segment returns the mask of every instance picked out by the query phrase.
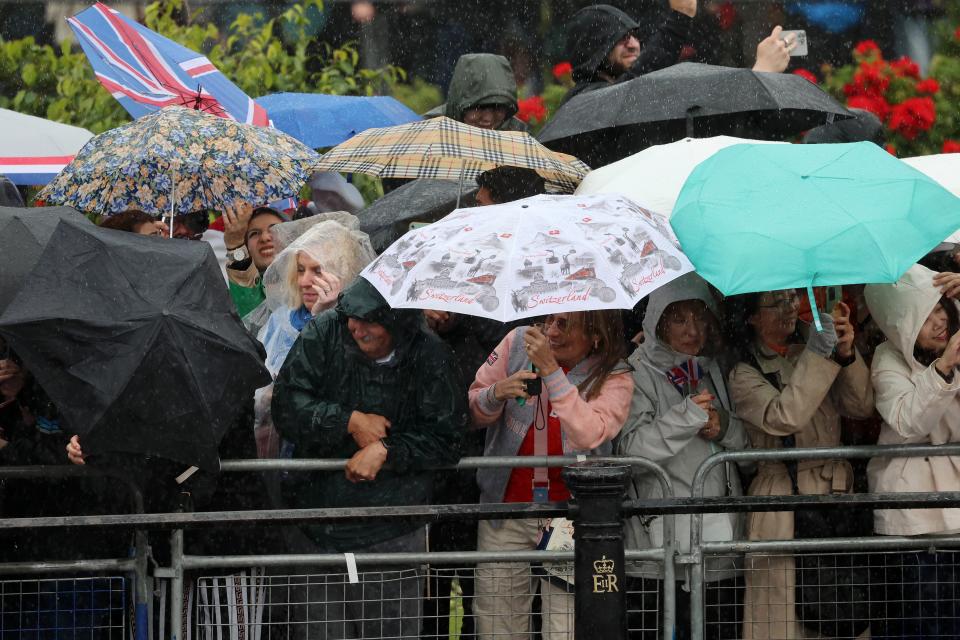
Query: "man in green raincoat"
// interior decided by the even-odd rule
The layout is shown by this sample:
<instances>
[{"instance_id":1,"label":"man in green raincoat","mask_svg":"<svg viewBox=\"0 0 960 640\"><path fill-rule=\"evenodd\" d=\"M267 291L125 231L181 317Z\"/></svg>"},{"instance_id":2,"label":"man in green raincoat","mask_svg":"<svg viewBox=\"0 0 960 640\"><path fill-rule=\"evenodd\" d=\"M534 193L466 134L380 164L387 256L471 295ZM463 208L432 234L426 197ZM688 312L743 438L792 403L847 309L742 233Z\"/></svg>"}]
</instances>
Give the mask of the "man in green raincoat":
<instances>
[{"instance_id":1,"label":"man in green raincoat","mask_svg":"<svg viewBox=\"0 0 960 640\"><path fill-rule=\"evenodd\" d=\"M272 407L275 424L294 458L350 458L345 473L320 474L285 490L289 506L296 508L354 507L426 504L432 499L433 475L426 467L457 462L467 421L466 405L452 351L438 338L426 330L419 310L392 309L370 283L360 277L344 291L335 309L323 313L305 327L276 378ZM311 581L305 601L310 625L354 625L354 637L407 637L419 629L421 580L416 567L363 568L359 583L351 584L341 576ZM422 525L387 519L372 521L339 522L298 528L289 535L291 553L389 552L424 551L425 537ZM325 637L318 626L308 637ZM339 612L324 603L336 602ZM290 612L297 620L305 612Z\"/></svg>"},{"instance_id":2,"label":"man in green raincoat","mask_svg":"<svg viewBox=\"0 0 960 640\"><path fill-rule=\"evenodd\" d=\"M476 127L506 131L527 131L527 125L514 116L518 112L516 79L509 62L504 56L486 53L463 54L457 61L447 94L446 103L426 113L426 117L444 116Z\"/></svg>"}]
</instances>

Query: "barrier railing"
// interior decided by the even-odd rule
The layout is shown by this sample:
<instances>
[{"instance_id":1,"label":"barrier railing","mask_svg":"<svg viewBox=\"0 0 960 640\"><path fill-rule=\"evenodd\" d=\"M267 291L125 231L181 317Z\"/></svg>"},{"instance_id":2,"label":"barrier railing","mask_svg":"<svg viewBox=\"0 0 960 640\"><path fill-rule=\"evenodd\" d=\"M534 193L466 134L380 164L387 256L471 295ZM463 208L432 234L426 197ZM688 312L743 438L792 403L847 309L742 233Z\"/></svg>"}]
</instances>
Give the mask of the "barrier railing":
<instances>
[{"instance_id":1,"label":"barrier railing","mask_svg":"<svg viewBox=\"0 0 960 640\"><path fill-rule=\"evenodd\" d=\"M842 506L856 506L878 508L940 508L960 506L960 492L947 492L779 496L750 496L734 499L706 499L703 495L706 480L710 471L719 464L747 462L779 462L791 460L835 460L872 458L949 456L960 455L960 444L939 445L853 446L825 448L730 451L714 454L702 462L695 474L691 487L691 500L700 506L691 519L690 553L675 560L679 563L692 565L690 611L691 637L695 640L703 640L705 629L705 556L717 557L726 554L787 554L791 563L794 555L806 553L902 550L960 546L960 536L915 538L891 536L875 536L859 538L847 538L709 542L703 541L703 515L712 512L757 511L789 511L808 508L819 509ZM781 614L786 620L776 620L782 629L795 619L795 612L786 611ZM767 606L793 607L792 599L789 603L772 603ZM791 581L777 575L789 589ZM868 590L871 584L856 585ZM846 568L850 568L853 561L848 558ZM664 504L662 508L677 506ZM843 566L838 558L836 566Z\"/></svg>"},{"instance_id":2,"label":"barrier railing","mask_svg":"<svg viewBox=\"0 0 960 640\"><path fill-rule=\"evenodd\" d=\"M640 468L657 476L665 498L653 500L622 500L622 481L611 476L606 484L606 511L593 523L579 495L572 503L451 505L422 505L406 507L381 507L79 516L60 518L19 518L0 521L0 530L19 530L77 526L135 530L164 529L171 531L171 565L155 569L154 576L170 580L172 602L183 601L185 572L261 567L269 570L308 566L344 570L344 554L263 554L238 556L190 555L183 550L183 529L218 525L245 526L397 518L425 521L572 517L578 524L577 548L573 553L536 551L514 552L457 551L422 553L357 554L354 559L359 567L430 567L421 576L438 577L453 569L509 562L574 563L577 573L575 602L585 603L597 585L610 586L596 571L599 558L613 559L605 551L593 557L596 541L610 541L610 503L620 518L646 513L664 516L664 546L658 549L626 550L616 563L640 561L663 563L664 585L675 584L675 563L691 566L690 623L693 638L704 638L704 581L707 559L745 554L800 554L806 552L888 552L930 548L960 548L960 536L921 539L889 536L852 539L714 542L702 540L702 514L737 511L781 511L805 508L824 508L854 504L882 508L960 507L960 492L909 494L867 494L816 496L782 496L702 497L706 475L719 463L795 459L828 459L960 455L960 446L853 447L731 452L716 454L703 462L694 479L692 497L673 497L673 489L665 470L644 458L590 457L589 462ZM149 593L139 588L141 575L146 576L146 557L133 559L109 559L63 563L12 563L0 566L0 573L41 573L107 571L139 571L137 593ZM272 471L341 471L346 460L245 460L223 462L224 473ZM562 466L584 461L577 457L470 458L444 469L470 470L490 466ZM677 616L672 588L663 589L662 626L655 635L673 639ZM690 553L677 554L673 514L692 514ZM89 470L66 467L0 469L0 476L59 474L86 474ZM592 611L619 626L617 608L623 608L615 599ZM164 637L178 637L184 623L179 606L169 610L170 632ZM282 575L279 583L289 590L300 586ZM214 606L198 599L196 612ZM583 536L591 530L599 534L591 543ZM630 637L653 637L651 630ZM603 637L627 637L624 628L622 634L612 633ZM269 600L282 607L283 600ZM622 534L619 521L612 523ZM264 579L259 573L249 580ZM620 586L621 573L613 583ZM622 572L619 566L608 573Z\"/></svg>"}]
</instances>

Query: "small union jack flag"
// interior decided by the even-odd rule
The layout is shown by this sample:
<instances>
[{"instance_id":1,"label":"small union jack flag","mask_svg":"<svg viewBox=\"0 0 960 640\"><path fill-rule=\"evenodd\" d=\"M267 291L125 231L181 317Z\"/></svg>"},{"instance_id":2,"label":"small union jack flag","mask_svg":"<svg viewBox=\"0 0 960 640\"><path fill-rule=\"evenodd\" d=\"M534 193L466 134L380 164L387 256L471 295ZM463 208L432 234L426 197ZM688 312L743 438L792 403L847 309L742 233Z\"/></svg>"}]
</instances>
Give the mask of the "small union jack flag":
<instances>
[{"instance_id":1,"label":"small union jack flag","mask_svg":"<svg viewBox=\"0 0 960 640\"><path fill-rule=\"evenodd\" d=\"M98 80L135 119L170 105L183 105L243 123L270 126L266 111L229 80L204 56L182 46L129 19L102 3L97 3L67 20L92 65Z\"/></svg>"},{"instance_id":2,"label":"small union jack flag","mask_svg":"<svg viewBox=\"0 0 960 640\"><path fill-rule=\"evenodd\" d=\"M695 393L703 376L703 371L697 360L691 358L687 362L682 364L667 371L667 378L683 396Z\"/></svg>"}]
</instances>

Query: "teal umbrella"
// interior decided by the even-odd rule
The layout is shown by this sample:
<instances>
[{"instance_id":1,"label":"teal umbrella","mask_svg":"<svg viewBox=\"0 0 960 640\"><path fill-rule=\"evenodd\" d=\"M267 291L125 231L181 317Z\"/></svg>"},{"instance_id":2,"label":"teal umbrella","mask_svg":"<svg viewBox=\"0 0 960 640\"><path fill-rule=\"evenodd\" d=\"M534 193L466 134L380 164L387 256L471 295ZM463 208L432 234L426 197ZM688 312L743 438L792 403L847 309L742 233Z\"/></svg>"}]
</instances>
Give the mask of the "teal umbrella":
<instances>
[{"instance_id":1,"label":"teal umbrella","mask_svg":"<svg viewBox=\"0 0 960 640\"><path fill-rule=\"evenodd\" d=\"M699 273L726 295L782 289L862 283L895 282L909 267L960 227L960 200L935 181L869 142L846 144L792 145L739 144L724 148L693 169L680 194L670 221L683 249Z\"/></svg>"}]
</instances>

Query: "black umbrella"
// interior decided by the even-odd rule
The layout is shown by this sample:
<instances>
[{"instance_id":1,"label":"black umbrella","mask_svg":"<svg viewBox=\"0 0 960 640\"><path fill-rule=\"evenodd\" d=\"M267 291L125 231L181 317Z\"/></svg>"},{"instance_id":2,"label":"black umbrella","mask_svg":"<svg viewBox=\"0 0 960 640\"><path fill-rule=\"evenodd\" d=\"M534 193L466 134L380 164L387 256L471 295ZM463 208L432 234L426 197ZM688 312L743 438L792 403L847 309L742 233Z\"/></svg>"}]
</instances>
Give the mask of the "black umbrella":
<instances>
[{"instance_id":1,"label":"black umbrella","mask_svg":"<svg viewBox=\"0 0 960 640\"><path fill-rule=\"evenodd\" d=\"M210 470L218 469L218 444L256 389L271 381L264 367L262 346L241 326L211 248L205 243L162 239L67 222L59 224L19 293L0 318L0 336L5 337L53 401L73 432L80 434L84 453L94 456L121 452L157 456Z\"/></svg>"},{"instance_id":2,"label":"black umbrella","mask_svg":"<svg viewBox=\"0 0 960 640\"><path fill-rule=\"evenodd\" d=\"M360 228L369 235L374 248L379 254L408 231L411 222L432 223L454 210L457 204L457 197L460 188L458 182L445 180L416 179L390 192L357 214L360 220ZM474 195L476 191L475 185L472 189L464 191L460 198L460 207L470 207L475 205Z\"/></svg>"},{"instance_id":3,"label":"black umbrella","mask_svg":"<svg viewBox=\"0 0 960 640\"><path fill-rule=\"evenodd\" d=\"M540 133L539 140L552 149L576 155L594 168L622 159L651 145L672 142L683 138L723 135L770 140L782 140L835 119L853 117L850 112L814 84L796 75L763 72L695 63L682 63L621 83L575 96L561 107Z\"/></svg>"},{"instance_id":4,"label":"black umbrella","mask_svg":"<svg viewBox=\"0 0 960 640\"><path fill-rule=\"evenodd\" d=\"M82 224L90 224L84 216L71 207L40 207L34 208L0 207L0 314L15 296L23 281L30 272L54 231L61 220L72 220Z\"/></svg>"}]
</instances>

